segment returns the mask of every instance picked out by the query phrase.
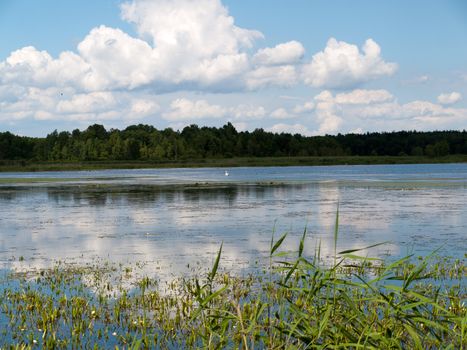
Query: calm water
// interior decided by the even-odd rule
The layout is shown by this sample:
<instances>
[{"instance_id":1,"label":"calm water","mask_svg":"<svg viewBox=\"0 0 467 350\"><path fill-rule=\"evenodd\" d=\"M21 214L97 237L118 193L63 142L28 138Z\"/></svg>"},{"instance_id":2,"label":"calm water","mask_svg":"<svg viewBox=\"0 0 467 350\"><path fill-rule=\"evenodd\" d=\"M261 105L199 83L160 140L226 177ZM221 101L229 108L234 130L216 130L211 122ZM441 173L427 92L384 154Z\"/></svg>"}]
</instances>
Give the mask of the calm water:
<instances>
[{"instance_id":1,"label":"calm water","mask_svg":"<svg viewBox=\"0 0 467 350\"><path fill-rule=\"evenodd\" d=\"M440 247L440 254L462 258L467 250L467 164L436 165L345 166L317 167L172 169L168 170L117 170L86 172L0 173L0 264L4 269L52 266L57 259L83 263L99 258L119 262L146 262L148 270L168 274L187 270L187 265L209 266L220 244L224 242L223 266L239 269L264 264L274 226L277 236L286 231L291 233L283 248L295 250L304 228L308 228L307 253L312 255L319 244L323 257L330 257L334 252L333 233L338 202L340 214L338 250L360 247L384 241L391 242L369 251L368 255L396 257L410 253L425 255ZM47 178L47 182L27 183L24 178Z\"/></svg>"}]
</instances>

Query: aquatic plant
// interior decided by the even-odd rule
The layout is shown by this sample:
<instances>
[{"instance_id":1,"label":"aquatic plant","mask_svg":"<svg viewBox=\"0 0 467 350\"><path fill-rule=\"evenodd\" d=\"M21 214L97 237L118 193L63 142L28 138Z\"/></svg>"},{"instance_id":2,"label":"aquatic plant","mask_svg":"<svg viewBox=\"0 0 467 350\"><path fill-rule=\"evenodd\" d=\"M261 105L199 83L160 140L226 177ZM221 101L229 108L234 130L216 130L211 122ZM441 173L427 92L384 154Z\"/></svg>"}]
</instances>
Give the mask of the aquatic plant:
<instances>
[{"instance_id":1,"label":"aquatic plant","mask_svg":"<svg viewBox=\"0 0 467 350\"><path fill-rule=\"evenodd\" d=\"M321 259L318 253L311 257L303 255L307 232L305 228L297 252L292 254L280 250L287 233L275 241L273 236L270 247L269 265L264 272L241 277L221 270L222 244L211 269L204 274L163 282L145 275L128 285L131 272L139 267L97 263L81 266L63 263L37 273L11 273L3 277L0 298L0 348L27 349L38 347L46 349L103 348L129 349L162 348L325 349L432 349L436 348L459 349L467 346L467 295L466 286L467 268L464 261L430 256L418 259L410 256L391 262L357 255L362 249L335 252L333 261L329 264ZM336 218L335 240L338 235Z\"/></svg>"}]
</instances>

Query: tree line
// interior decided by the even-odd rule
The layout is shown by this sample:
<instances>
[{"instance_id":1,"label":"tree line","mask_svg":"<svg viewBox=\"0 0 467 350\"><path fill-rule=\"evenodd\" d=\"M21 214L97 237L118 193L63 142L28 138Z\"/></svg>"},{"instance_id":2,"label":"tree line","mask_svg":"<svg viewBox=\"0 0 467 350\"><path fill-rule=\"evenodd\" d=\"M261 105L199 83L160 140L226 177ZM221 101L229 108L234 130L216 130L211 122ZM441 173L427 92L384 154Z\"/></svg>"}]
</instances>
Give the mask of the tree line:
<instances>
[{"instance_id":1,"label":"tree line","mask_svg":"<svg viewBox=\"0 0 467 350\"><path fill-rule=\"evenodd\" d=\"M428 132L406 131L357 134L345 134L318 136L305 136L298 134L283 133L277 134L260 129L238 132L230 122L222 127L200 127L194 124L186 127L180 132L169 128L160 131L153 126L140 124L130 126L123 130L114 129L106 130L104 126L97 124L92 125L83 131L76 129L71 132L55 130L44 138L23 137L7 132L0 133L0 160L66 161L121 160L139 160L156 161L213 158L285 156L399 156L404 155L437 157L452 154L467 154L467 131L436 131Z\"/></svg>"}]
</instances>

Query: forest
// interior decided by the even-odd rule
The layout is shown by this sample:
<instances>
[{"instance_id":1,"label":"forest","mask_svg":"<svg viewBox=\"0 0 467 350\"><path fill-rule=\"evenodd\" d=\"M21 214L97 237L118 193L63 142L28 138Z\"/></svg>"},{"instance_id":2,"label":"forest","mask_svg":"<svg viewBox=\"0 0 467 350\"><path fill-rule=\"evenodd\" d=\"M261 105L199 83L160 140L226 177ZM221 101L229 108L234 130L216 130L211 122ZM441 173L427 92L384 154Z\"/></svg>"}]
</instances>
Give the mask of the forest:
<instances>
[{"instance_id":1,"label":"forest","mask_svg":"<svg viewBox=\"0 0 467 350\"><path fill-rule=\"evenodd\" d=\"M140 124L130 126L123 130L114 129L106 130L103 125L95 124L82 131L76 129L71 132L56 130L44 137L30 137L18 136L8 132L0 132L0 160L57 161L84 161L129 160L153 161L245 157L341 156L419 156L438 157L455 154L467 154L467 131L433 131L429 132L409 131L356 134L345 134L318 136L303 136L299 134L273 133L260 129L238 132L230 122L222 127L200 127L194 124L186 127L179 132L169 128L160 131L153 126Z\"/></svg>"}]
</instances>

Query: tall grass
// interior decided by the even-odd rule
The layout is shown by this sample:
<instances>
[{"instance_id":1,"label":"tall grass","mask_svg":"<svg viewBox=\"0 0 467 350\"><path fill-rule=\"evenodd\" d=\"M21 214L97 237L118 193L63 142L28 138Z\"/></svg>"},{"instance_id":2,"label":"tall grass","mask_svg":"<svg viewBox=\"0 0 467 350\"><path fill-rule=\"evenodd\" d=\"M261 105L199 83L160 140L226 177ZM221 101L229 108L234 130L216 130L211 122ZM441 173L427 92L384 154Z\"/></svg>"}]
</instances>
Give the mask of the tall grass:
<instances>
[{"instance_id":1,"label":"tall grass","mask_svg":"<svg viewBox=\"0 0 467 350\"><path fill-rule=\"evenodd\" d=\"M299 243L298 251L293 254L282 252L281 247L288 237L286 233L275 241L273 236L270 246L269 265L265 273L239 277L220 270L222 251L222 244L211 269L205 276L176 279L162 286L157 280L145 277L137 281L131 289L120 283L124 270L99 266L82 268L63 265L44 271L33 279L12 274L6 278L0 300L1 348L24 349L40 346L47 349L64 348L123 348L127 349L150 348L188 348L217 349L221 348L268 349L459 349L467 347L466 268L463 260L448 260L430 256L417 261L410 256L391 262L359 256L360 249L338 252L335 245L335 256L331 264L322 262L318 253L310 257L304 255L307 233L305 229ZM339 238L336 219L335 239Z\"/></svg>"}]
</instances>

